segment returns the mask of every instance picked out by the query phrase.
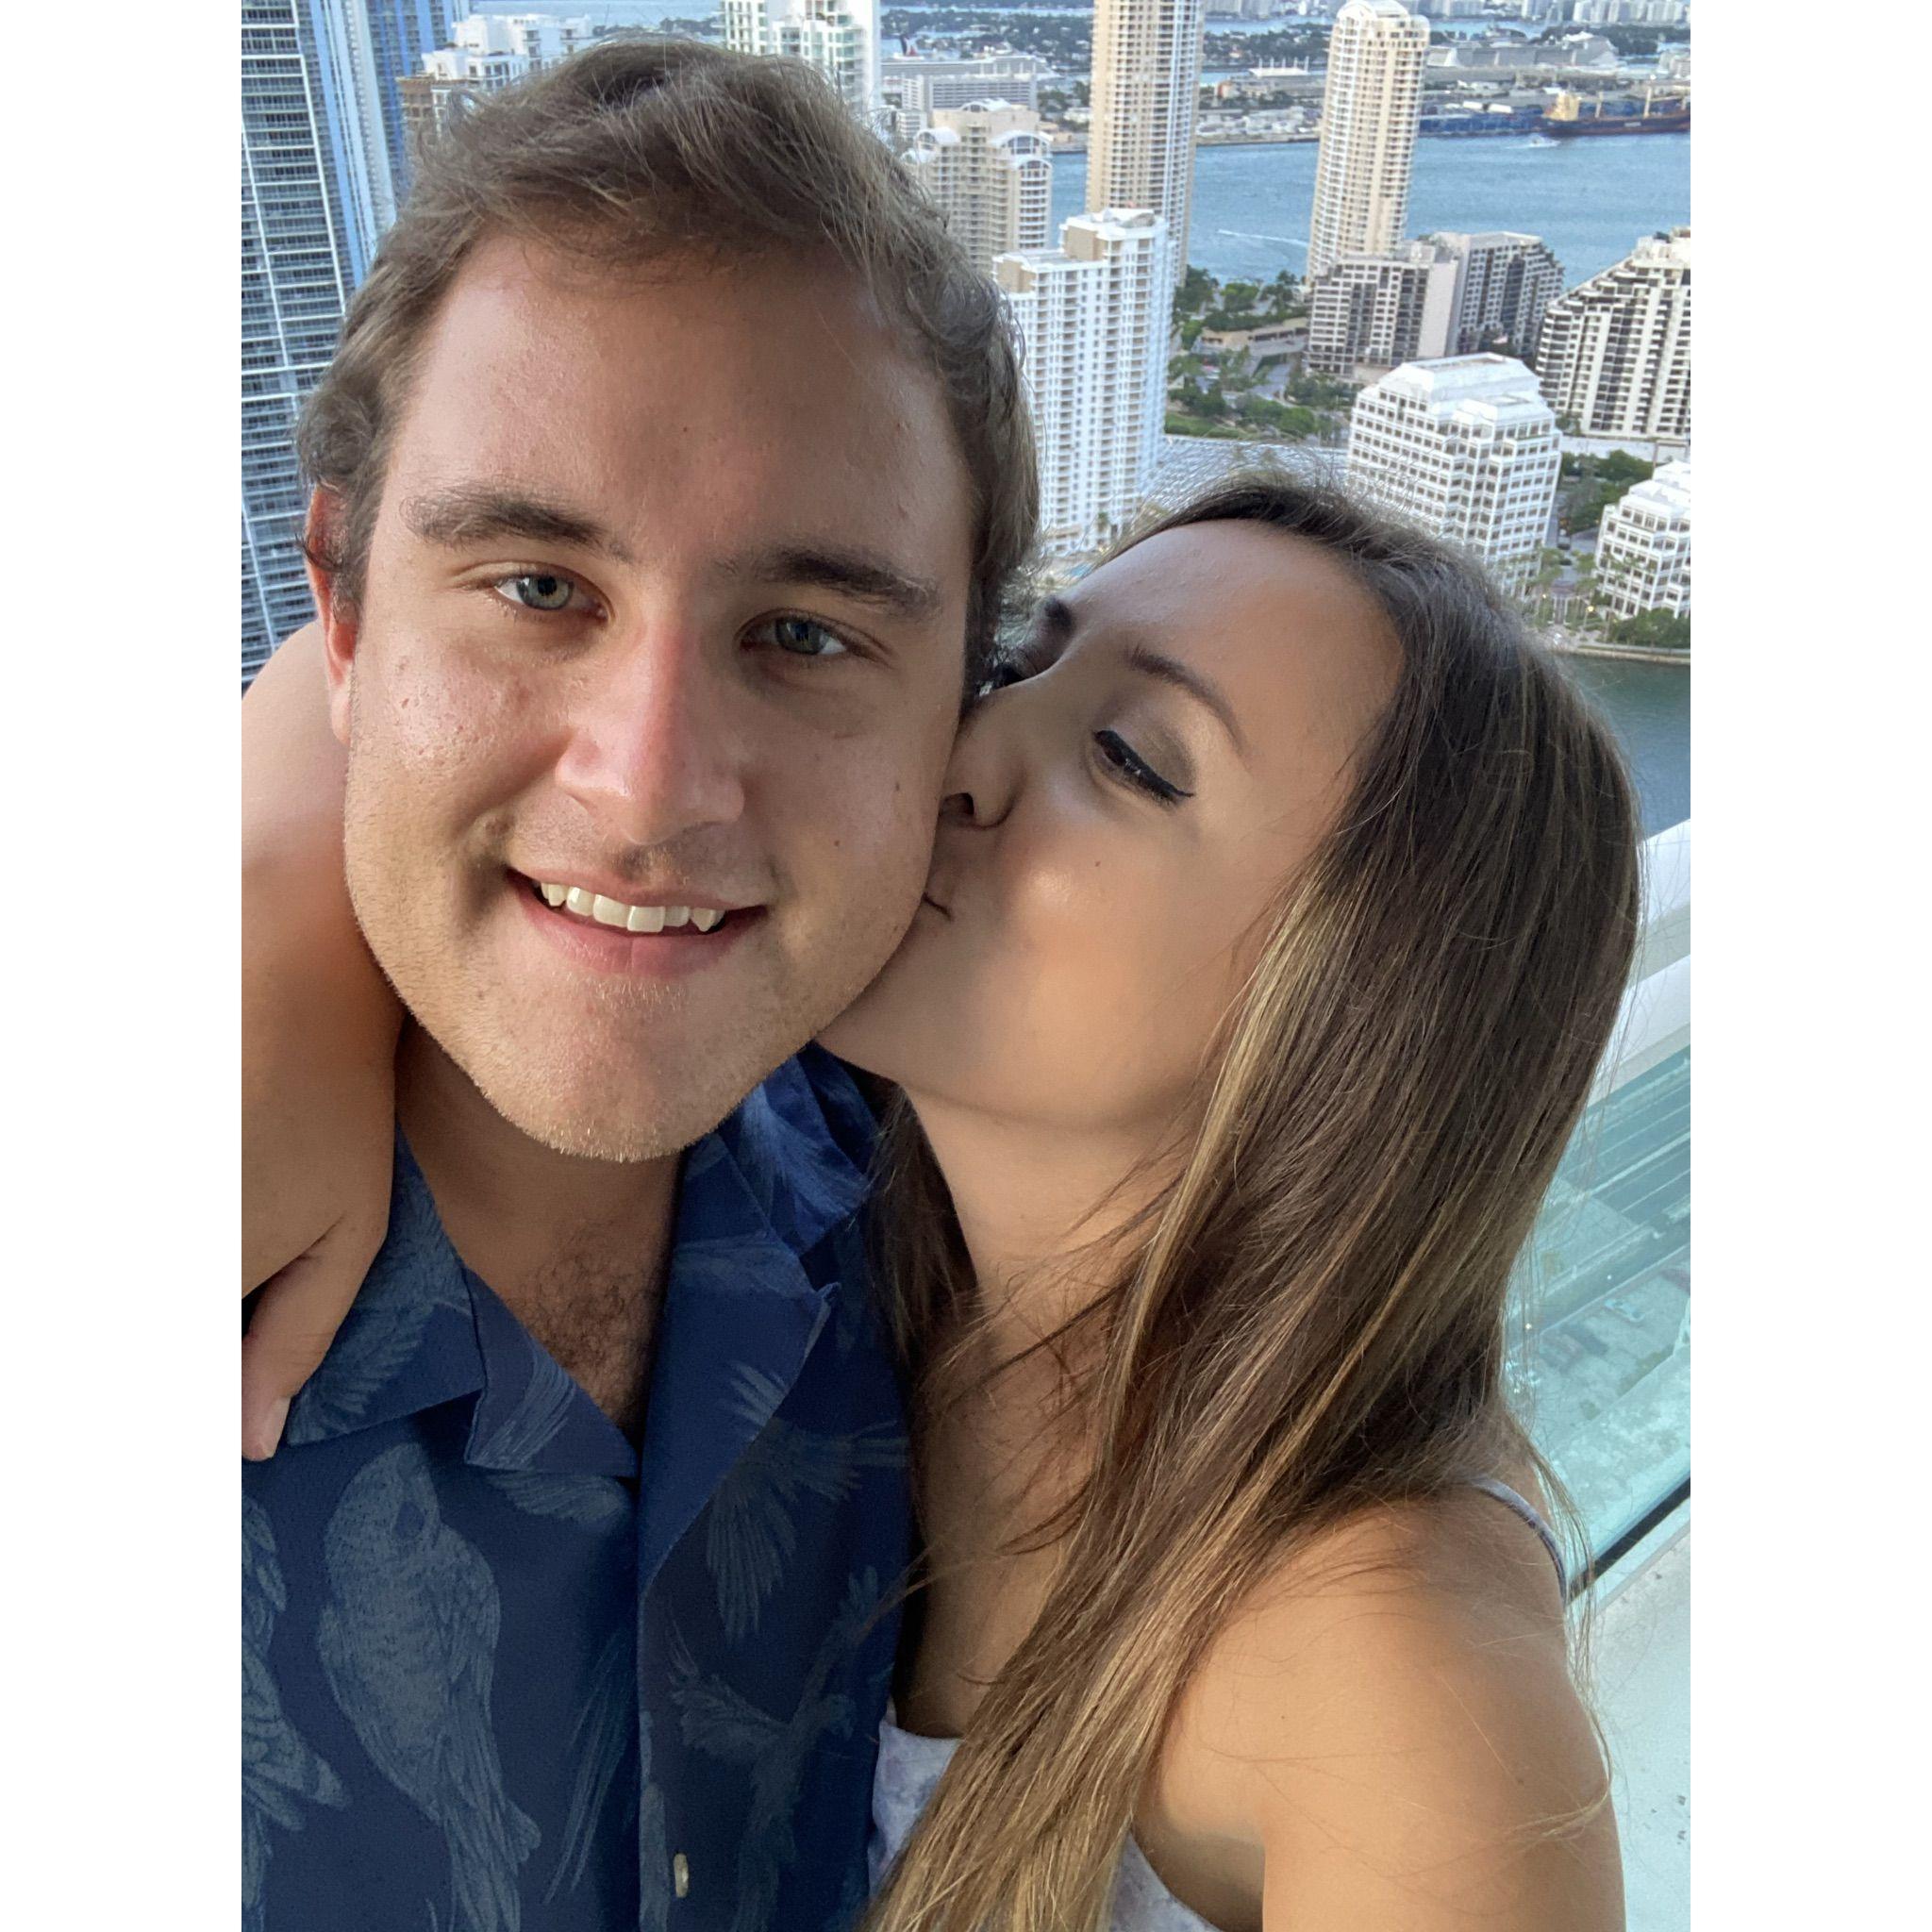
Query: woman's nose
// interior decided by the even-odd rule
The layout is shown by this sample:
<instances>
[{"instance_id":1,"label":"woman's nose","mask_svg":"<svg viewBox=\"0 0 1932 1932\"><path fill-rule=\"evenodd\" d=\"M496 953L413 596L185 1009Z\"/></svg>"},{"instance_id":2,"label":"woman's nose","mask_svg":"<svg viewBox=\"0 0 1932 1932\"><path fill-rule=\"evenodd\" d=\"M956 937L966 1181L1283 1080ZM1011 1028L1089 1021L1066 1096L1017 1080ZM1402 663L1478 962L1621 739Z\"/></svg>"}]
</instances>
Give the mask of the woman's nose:
<instances>
[{"instance_id":1,"label":"woman's nose","mask_svg":"<svg viewBox=\"0 0 1932 1932\"><path fill-rule=\"evenodd\" d=\"M1010 700L984 700L963 721L943 783L941 820L946 825L985 828L998 824L1009 810L1018 789L1024 756L1020 741L1018 708Z\"/></svg>"}]
</instances>

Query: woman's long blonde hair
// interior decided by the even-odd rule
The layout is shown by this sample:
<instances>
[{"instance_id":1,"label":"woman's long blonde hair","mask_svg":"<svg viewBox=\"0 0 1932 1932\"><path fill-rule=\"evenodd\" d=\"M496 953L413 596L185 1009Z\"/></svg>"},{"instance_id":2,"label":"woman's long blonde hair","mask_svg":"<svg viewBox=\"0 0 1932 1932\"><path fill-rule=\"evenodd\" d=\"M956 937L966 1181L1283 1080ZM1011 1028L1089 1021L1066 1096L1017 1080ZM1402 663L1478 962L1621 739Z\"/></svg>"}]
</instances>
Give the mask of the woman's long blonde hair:
<instances>
[{"instance_id":1,"label":"woman's long blonde hair","mask_svg":"<svg viewBox=\"0 0 1932 1932\"><path fill-rule=\"evenodd\" d=\"M1055 1524L1058 1567L1038 1623L985 1693L933 1799L865 1920L868 1932L1098 1932L1121 1853L1179 1690L1231 1611L1305 1540L1371 1507L1428 1497L1471 1469L1529 1463L1567 1509L1558 1482L1508 1411L1503 1391L1507 1285L1613 1029L1639 918L1638 821L1631 784L1610 735L1470 559L1337 493L1259 476L1225 483L1129 538L1228 519L1263 524L1341 558L1377 599L1401 643L1398 687L1358 760L1352 794L1309 864L1282 886L1259 962L1211 1055L1183 1169L1135 1225L1130 1258L1086 1318L1095 1339L1075 1394L1091 1473ZM882 1261L921 1418L974 1320L973 1286L943 1180L902 1101L889 1130Z\"/></svg>"}]
</instances>

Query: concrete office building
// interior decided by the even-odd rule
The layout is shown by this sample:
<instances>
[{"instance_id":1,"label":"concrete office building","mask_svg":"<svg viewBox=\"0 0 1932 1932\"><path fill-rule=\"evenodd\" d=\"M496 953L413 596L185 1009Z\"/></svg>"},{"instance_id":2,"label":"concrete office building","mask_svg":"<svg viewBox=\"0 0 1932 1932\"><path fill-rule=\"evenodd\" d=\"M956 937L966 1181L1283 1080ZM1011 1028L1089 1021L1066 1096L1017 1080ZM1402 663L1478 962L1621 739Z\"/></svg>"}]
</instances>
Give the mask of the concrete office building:
<instances>
[{"instance_id":1,"label":"concrete office building","mask_svg":"<svg viewBox=\"0 0 1932 1932\"><path fill-rule=\"evenodd\" d=\"M1529 369L1511 358L1484 354L1404 365L1359 393L1352 416L1346 468L1349 486L1474 552L1508 589L1521 591L1532 573L1545 541L1560 472L1560 435Z\"/></svg>"},{"instance_id":2,"label":"concrete office building","mask_svg":"<svg viewBox=\"0 0 1932 1932\"><path fill-rule=\"evenodd\" d=\"M964 108L978 100L998 99L1037 110L1041 78L1050 70L1044 58L1030 54L1005 53L963 59L946 59L902 56L883 58L881 64L881 93L889 106L929 115L938 110Z\"/></svg>"},{"instance_id":3,"label":"concrete office building","mask_svg":"<svg viewBox=\"0 0 1932 1932\"><path fill-rule=\"evenodd\" d=\"M1599 612L1615 622L1656 609L1688 617L1690 608L1691 465L1678 460L1661 465L1650 479L1636 485L1603 515L1596 551L1596 602Z\"/></svg>"}]
</instances>

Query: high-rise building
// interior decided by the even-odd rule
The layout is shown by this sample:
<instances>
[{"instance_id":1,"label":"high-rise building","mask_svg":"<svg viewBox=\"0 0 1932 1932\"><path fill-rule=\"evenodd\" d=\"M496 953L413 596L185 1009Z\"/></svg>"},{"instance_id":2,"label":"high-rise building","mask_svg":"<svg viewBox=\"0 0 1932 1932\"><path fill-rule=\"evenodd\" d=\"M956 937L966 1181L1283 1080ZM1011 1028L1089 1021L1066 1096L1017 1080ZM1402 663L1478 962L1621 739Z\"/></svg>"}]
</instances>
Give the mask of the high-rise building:
<instances>
[{"instance_id":1,"label":"high-rise building","mask_svg":"<svg viewBox=\"0 0 1932 1932\"><path fill-rule=\"evenodd\" d=\"M1689 615L1690 605L1690 464L1677 460L1660 466L1651 478L1633 487L1601 519L1596 554L1596 599L1599 608L1614 622L1657 608L1678 616Z\"/></svg>"},{"instance_id":2,"label":"high-rise building","mask_svg":"<svg viewBox=\"0 0 1932 1932\"><path fill-rule=\"evenodd\" d=\"M1312 370L1343 375L1385 371L1406 361L1436 359L1498 346L1529 360L1550 302L1561 291L1561 265L1538 237L1492 231L1485 234L1438 233L1398 245L1386 255L1344 255L1311 285L1307 363Z\"/></svg>"},{"instance_id":3,"label":"high-rise building","mask_svg":"<svg viewBox=\"0 0 1932 1932\"><path fill-rule=\"evenodd\" d=\"M1203 0L1097 0L1093 29L1087 197L1088 211L1144 208L1163 217L1170 234L1173 276L1177 283L1186 267L1204 23Z\"/></svg>"},{"instance_id":4,"label":"high-rise building","mask_svg":"<svg viewBox=\"0 0 1932 1932\"><path fill-rule=\"evenodd\" d=\"M1629 257L1550 303L1537 353L1543 394L1557 412L1574 420L1579 433L1674 441L1689 439L1690 428L1690 230L1685 227L1640 240Z\"/></svg>"},{"instance_id":5,"label":"high-rise building","mask_svg":"<svg viewBox=\"0 0 1932 1932\"><path fill-rule=\"evenodd\" d=\"M405 197L409 183L411 152L406 130L400 82L421 71L424 56L444 45L449 38L450 13L462 6L462 0L365 0L391 181L398 203Z\"/></svg>"},{"instance_id":6,"label":"high-rise building","mask_svg":"<svg viewBox=\"0 0 1932 1932\"><path fill-rule=\"evenodd\" d=\"M1454 325L1445 354L1461 355L1507 344L1507 353L1533 365L1548 307L1563 291L1562 265L1540 237L1507 230L1478 233L1438 232L1423 239L1448 251L1457 263Z\"/></svg>"},{"instance_id":7,"label":"high-rise building","mask_svg":"<svg viewBox=\"0 0 1932 1932\"><path fill-rule=\"evenodd\" d=\"M1050 234L1052 160L1038 113L999 100L983 100L963 108L936 110L901 158L909 175L945 214L950 231L963 243L977 271L990 275L994 257L1016 251L1043 251Z\"/></svg>"},{"instance_id":8,"label":"high-rise building","mask_svg":"<svg viewBox=\"0 0 1932 1932\"><path fill-rule=\"evenodd\" d=\"M1389 256L1403 238L1430 30L1427 22L1412 15L1396 0L1348 0L1338 14L1330 37L1307 272L1311 278L1324 275L1345 255Z\"/></svg>"},{"instance_id":9,"label":"high-rise building","mask_svg":"<svg viewBox=\"0 0 1932 1932\"><path fill-rule=\"evenodd\" d=\"M825 74L854 110L870 121L879 107L878 0L722 0L724 44L739 52L801 58Z\"/></svg>"},{"instance_id":10,"label":"high-rise building","mask_svg":"<svg viewBox=\"0 0 1932 1932\"><path fill-rule=\"evenodd\" d=\"M1352 416L1346 468L1349 486L1475 553L1507 589L1522 590L1544 544L1560 470L1560 434L1530 370L1512 358L1481 354L1405 365L1359 392Z\"/></svg>"},{"instance_id":11,"label":"high-rise building","mask_svg":"<svg viewBox=\"0 0 1932 1932\"><path fill-rule=\"evenodd\" d=\"M1163 217L1147 210L1106 210L1068 219L1058 248L998 257L992 266L1024 343L1023 371L1034 419L1040 463L1041 543L1063 554L1091 549L1131 519L1150 485L1161 455L1172 276L1168 231Z\"/></svg>"},{"instance_id":12,"label":"high-rise building","mask_svg":"<svg viewBox=\"0 0 1932 1932\"><path fill-rule=\"evenodd\" d=\"M360 0L242 0L242 677L247 683L276 643L314 615L300 546L307 496L291 442L298 408L332 358L348 299L366 271L395 208L367 16Z\"/></svg>"},{"instance_id":13,"label":"high-rise building","mask_svg":"<svg viewBox=\"0 0 1932 1932\"><path fill-rule=\"evenodd\" d=\"M1344 254L1312 284L1307 364L1312 370L1345 377L1449 355L1456 344L1458 260L1448 249L1428 239L1402 244L1387 255Z\"/></svg>"},{"instance_id":14,"label":"high-rise building","mask_svg":"<svg viewBox=\"0 0 1932 1932\"><path fill-rule=\"evenodd\" d=\"M448 36L449 45L481 54L513 54L522 56L534 71L554 65L592 43L595 33L590 17L559 18L548 15L474 12L455 23Z\"/></svg>"}]
</instances>

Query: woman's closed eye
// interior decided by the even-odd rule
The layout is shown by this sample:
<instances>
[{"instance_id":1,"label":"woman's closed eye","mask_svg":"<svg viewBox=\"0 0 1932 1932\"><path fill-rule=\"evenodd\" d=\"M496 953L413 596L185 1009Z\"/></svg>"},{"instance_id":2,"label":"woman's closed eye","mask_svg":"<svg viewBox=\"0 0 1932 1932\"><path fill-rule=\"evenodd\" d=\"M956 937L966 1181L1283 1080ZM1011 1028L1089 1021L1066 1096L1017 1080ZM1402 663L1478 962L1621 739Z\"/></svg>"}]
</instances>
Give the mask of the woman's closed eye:
<instances>
[{"instance_id":1,"label":"woman's closed eye","mask_svg":"<svg viewBox=\"0 0 1932 1932\"><path fill-rule=\"evenodd\" d=\"M1175 785L1164 777L1115 730L1104 729L1093 734L1093 741L1106 763L1123 783L1128 784L1153 797L1163 805L1173 806L1194 795L1192 791Z\"/></svg>"}]
</instances>

